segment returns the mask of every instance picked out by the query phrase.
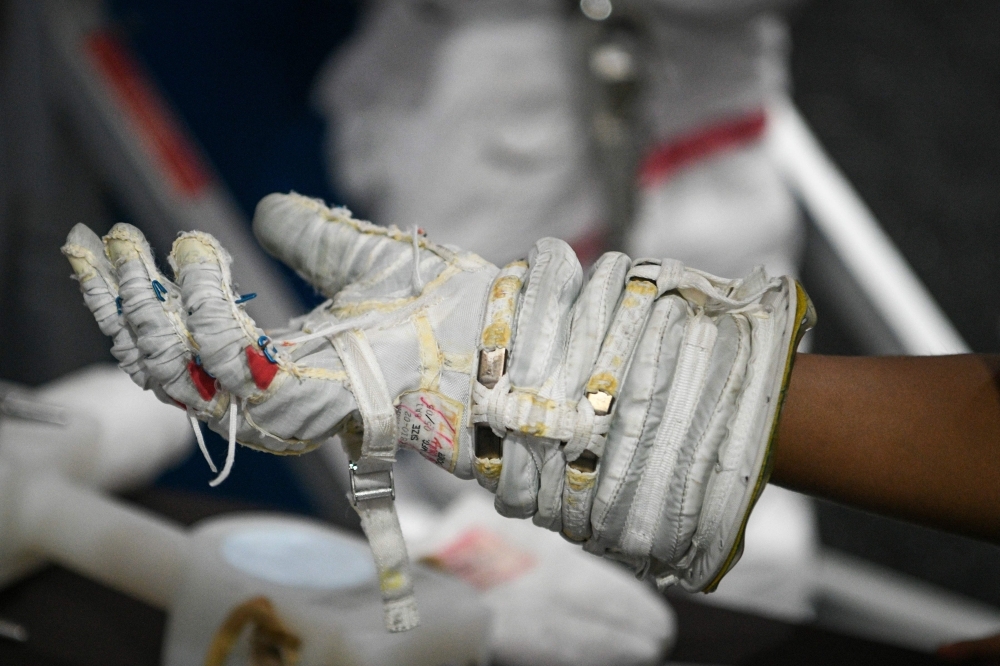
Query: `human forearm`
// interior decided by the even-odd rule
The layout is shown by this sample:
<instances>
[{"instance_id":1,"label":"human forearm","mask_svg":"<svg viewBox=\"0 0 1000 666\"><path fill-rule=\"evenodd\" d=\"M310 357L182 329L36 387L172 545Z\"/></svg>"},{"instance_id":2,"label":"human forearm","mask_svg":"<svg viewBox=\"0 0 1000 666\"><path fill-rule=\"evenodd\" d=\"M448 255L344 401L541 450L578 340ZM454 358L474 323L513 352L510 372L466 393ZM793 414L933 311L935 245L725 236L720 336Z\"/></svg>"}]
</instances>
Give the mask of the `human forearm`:
<instances>
[{"instance_id":1,"label":"human forearm","mask_svg":"<svg viewBox=\"0 0 1000 666\"><path fill-rule=\"evenodd\" d=\"M840 357L798 355L779 426L772 481L780 485L877 512L1000 542L1000 394L997 386L1000 356L972 355L941 357Z\"/></svg>"}]
</instances>

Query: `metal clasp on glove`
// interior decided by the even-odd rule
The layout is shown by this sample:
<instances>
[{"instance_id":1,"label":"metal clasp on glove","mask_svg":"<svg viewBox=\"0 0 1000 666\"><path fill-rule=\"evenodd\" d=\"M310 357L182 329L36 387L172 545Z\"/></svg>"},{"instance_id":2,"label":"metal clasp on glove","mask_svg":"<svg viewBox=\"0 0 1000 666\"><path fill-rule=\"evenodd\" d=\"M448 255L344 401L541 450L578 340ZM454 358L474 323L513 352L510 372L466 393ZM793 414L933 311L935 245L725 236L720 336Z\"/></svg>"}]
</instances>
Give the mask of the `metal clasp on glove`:
<instances>
[{"instance_id":1,"label":"metal clasp on glove","mask_svg":"<svg viewBox=\"0 0 1000 666\"><path fill-rule=\"evenodd\" d=\"M395 499L395 490L392 464L386 464L384 468L371 469L367 471L360 471L357 463L349 462L349 469L351 496L352 505L357 507L359 502L363 502L385 498Z\"/></svg>"},{"instance_id":2,"label":"metal clasp on glove","mask_svg":"<svg viewBox=\"0 0 1000 666\"><path fill-rule=\"evenodd\" d=\"M506 348L500 347L492 350L483 349L480 351L477 380L488 389L493 389L497 384L502 376L506 374L508 357ZM489 425L476 425L474 437L474 453L477 458L492 459L498 459L502 457L502 438L495 433Z\"/></svg>"}]
</instances>

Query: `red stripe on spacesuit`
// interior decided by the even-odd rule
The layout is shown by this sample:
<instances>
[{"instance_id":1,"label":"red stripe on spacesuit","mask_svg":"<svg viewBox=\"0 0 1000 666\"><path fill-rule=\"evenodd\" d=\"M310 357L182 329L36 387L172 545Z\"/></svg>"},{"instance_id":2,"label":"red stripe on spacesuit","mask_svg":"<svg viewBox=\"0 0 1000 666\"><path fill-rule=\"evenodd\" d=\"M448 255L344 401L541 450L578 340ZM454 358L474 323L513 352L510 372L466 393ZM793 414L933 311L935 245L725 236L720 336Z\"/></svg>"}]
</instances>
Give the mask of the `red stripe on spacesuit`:
<instances>
[{"instance_id":1,"label":"red stripe on spacesuit","mask_svg":"<svg viewBox=\"0 0 1000 666\"><path fill-rule=\"evenodd\" d=\"M146 73L127 47L113 33L97 30L86 37L84 47L102 76L114 92L121 107L147 149L180 194L190 197L198 196L212 180L212 175L198 151Z\"/></svg>"},{"instance_id":2,"label":"red stripe on spacesuit","mask_svg":"<svg viewBox=\"0 0 1000 666\"><path fill-rule=\"evenodd\" d=\"M742 146L757 140L763 135L766 125L766 114L762 109L743 116L699 129L676 138L653 148L642 161L639 170L639 182L641 187L652 187L661 184L683 167L726 150Z\"/></svg>"}]
</instances>

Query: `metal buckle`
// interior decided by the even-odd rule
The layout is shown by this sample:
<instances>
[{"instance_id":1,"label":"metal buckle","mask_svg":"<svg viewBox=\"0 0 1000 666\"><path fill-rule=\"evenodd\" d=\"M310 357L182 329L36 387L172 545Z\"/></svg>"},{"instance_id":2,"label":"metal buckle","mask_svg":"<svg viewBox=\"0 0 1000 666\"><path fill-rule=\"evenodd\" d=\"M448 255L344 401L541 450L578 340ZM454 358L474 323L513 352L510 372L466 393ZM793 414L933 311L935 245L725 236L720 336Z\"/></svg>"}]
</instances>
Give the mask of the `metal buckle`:
<instances>
[{"instance_id":1,"label":"metal buckle","mask_svg":"<svg viewBox=\"0 0 1000 666\"><path fill-rule=\"evenodd\" d=\"M611 412L614 401L614 396L603 390L588 392L585 397L594 409L595 415L600 416L605 416Z\"/></svg>"},{"instance_id":2,"label":"metal buckle","mask_svg":"<svg viewBox=\"0 0 1000 666\"><path fill-rule=\"evenodd\" d=\"M395 491L393 471L391 465L386 469L367 472L360 472L356 463L350 461L349 470L352 505L357 506L358 502L362 502L385 498L395 499ZM358 490L356 485L359 479L364 486L372 486ZM378 482L380 475L385 477L385 482L379 486Z\"/></svg>"},{"instance_id":3,"label":"metal buckle","mask_svg":"<svg viewBox=\"0 0 1000 666\"><path fill-rule=\"evenodd\" d=\"M494 388L502 376L506 373L507 365L507 350L503 346L492 350L488 350L484 349L480 351L479 362L477 376L479 382L489 389Z\"/></svg>"},{"instance_id":4,"label":"metal buckle","mask_svg":"<svg viewBox=\"0 0 1000 666\"><path fill-rule=\"evenodd\" d=\"M480 350L477 380L488 389L493 389L507 370L507 349L502 346L492 350ZM474 455L478 458L498 459L502 458L502 438L497 436L488 425L480 424L474 429Z\"/></svg>"}]
</instances>

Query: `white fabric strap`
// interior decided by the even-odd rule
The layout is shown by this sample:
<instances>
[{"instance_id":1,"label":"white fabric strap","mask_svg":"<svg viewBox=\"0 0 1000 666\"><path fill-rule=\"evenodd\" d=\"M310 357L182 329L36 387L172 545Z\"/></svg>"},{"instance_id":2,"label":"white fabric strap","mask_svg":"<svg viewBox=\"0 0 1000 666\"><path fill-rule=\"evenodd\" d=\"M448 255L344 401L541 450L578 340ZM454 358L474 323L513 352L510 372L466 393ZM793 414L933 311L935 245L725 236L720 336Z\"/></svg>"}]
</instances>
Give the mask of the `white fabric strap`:
<instances>
[{"instance_id":1,"label":"white fabric strap","mask_svg":"<svg viewBox=\"0 0 1000 666\"><path fill-rule=\"evenodd\" d=\"M504 437L508 431L523 432L531 430L532 434L567 443L564 452L568 460L574 460L585 450L593 450L598 456L602 452L604 438L610 427L611 415L596 416L591 404L584 398L576 405L551 400L541 402L535 393L510 388L509 377L505 374L491 390L478 382L474 383L473 424L486 424L499 436Z\"/></svg>"},{"instance_id":2,"label":"white fabric strap","mask_svg":"<svg viewBox=\"0 0 1000 666\"><path fill-rule=\"evenodd\" d=\"M474 396L473 419L476 423L486 422L497 436L502 437L506 436L507 420L507 398L511 389L509 375L504 373L492 389L488 389L481 383L477 381L474 387Z\"/></svg>"},{"instance_id":3,"label":"white fabric strap","mask_svg":"<svg viewBox=\"0 0 1000 666\"><path fill-rule=\"evenodd\" d=\"M345 331L332 339L347 374L362 418L364 431L361 458L351 464L351 500L360 517L362 528L369 542L378 574L383 603L385 627L392 632L407 631L419 625L419 615L415 598L406 547L395 509L392 469L398 441L395 411L383 376L370 345L361 331Z\"/></svg>"},{"instance_id":4,"label":"white fabric strap","mask_svg":"<svg viewBox=\"0 0 1000 666\"><path fill-rule=\"evenodd\" d=\"M375 459L389 463L394 462L398 441L395 409L375 354L363 333L357 330L347 330L332 338L332 342L343 364L351 384L351 389L356 401L364 423L363 441L360 464L367 459Z\"/></svg>"},{"instance_id":5,"label":"white fabric strap","mask_svg":"<svg viewBox=\"0 0 1000 666\"><path fill-rule=\"evenodd\" d=\"M391 632L403 632L417 627L420 623L406 548L392 497L358 501L355 508L360 517L362 528L368 540L378 574L383 606L385 628Z\"/></svg>"},{"instance_id":6,"label":"white fabric strap","mask_svg":"<svg viewBox=\"0 0 1000 666\"><path fill-rule=\"evenodd\" d=\"M684 266L680 261L671 259L637 259L628 273L628 279L640 278L657 283L657 298L670 291L678 290L689 302L709 307L721 307L731 314L740 308L757 303L764 292L777 286L779 280L768 278L762 266L758 266L745 277L738 280L730 280L718 277L702 271Z\"/></svg>"}]
</instances>

